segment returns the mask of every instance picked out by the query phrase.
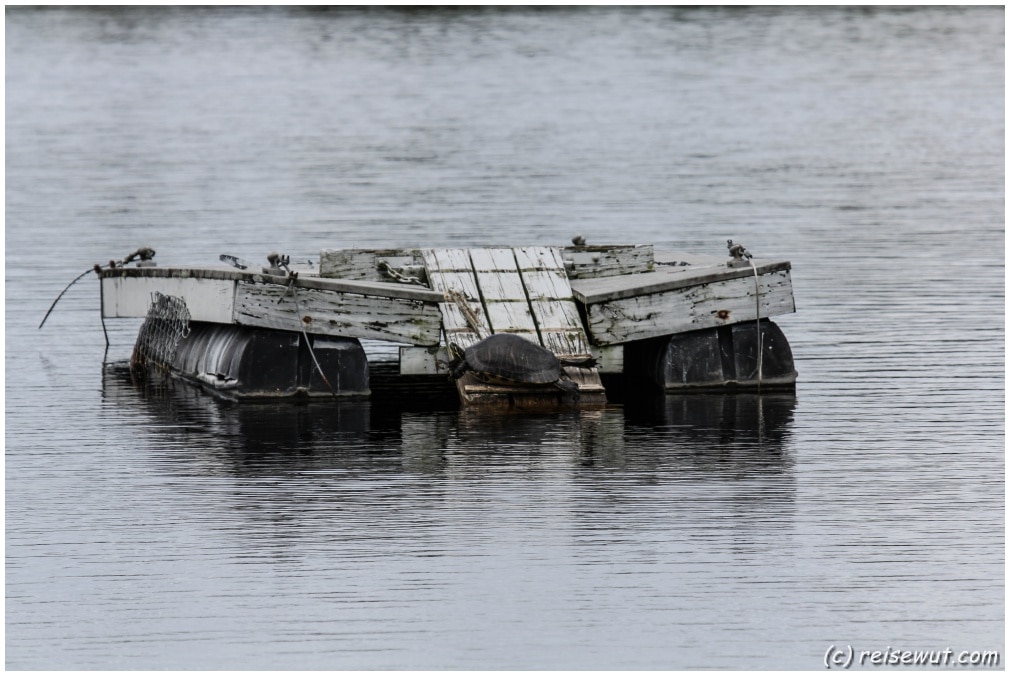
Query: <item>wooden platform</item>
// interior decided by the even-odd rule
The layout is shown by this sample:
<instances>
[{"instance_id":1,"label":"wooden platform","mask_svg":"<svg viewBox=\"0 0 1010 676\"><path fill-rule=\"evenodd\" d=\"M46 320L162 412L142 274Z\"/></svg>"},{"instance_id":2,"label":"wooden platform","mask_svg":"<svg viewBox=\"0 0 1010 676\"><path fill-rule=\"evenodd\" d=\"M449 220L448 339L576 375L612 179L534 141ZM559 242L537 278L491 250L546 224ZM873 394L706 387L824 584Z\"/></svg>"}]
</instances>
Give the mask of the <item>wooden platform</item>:
<instances>
[{"instance_id":1,"label":"wooden platform","mask_svg":"<svg viewBox=\"0 0 1010 676\"><path fill-rule=\"evenodd\" d=\"M731 325L795 311L788 260L731 261L727 256L705 256L655 251L651 245L613 246L432 248L323 250L319 266L293 266L297 277L266 268L261 272L220 266L192 267L119 267L102 270L102 312L105 317L145 317L155 292L183 299L193 321L384 341L400 344L400 373L448 376L446 347L452 342L464 348L496 333L512 333L546 348L563 360L597 358L598 368L565 368L566 376L579 384L583 405L607 401L599 374L624 370L624 350L638 341ZM469 404L541 405L564 402L565 393L556 388L488 385L469 373L457 383L462 402Z\"/></svg>"},{"instance_id":2,"label":"wooden platform","mask_svg":"<svg viewBox=\"0 0 1010 676\"><path fill-rule=\"evenodd\" d=\"M426 275L431 288L453 299L440 304L446 344L453 343L465 348L495 333L512 333L548 349L561 359L589 359L591 353L568 282L563 262L556 249L544 247L460 249L430 249L423 252ZM462 400L467 404L537 406L553 403L562 405L567 396L554 387L522 387L495 385L482 382L471 372L456 381ZM605 390L595 369L568 367L563 370L567 377L579 385L581 404L606 403Z\"/></svg>"}]
</instances>

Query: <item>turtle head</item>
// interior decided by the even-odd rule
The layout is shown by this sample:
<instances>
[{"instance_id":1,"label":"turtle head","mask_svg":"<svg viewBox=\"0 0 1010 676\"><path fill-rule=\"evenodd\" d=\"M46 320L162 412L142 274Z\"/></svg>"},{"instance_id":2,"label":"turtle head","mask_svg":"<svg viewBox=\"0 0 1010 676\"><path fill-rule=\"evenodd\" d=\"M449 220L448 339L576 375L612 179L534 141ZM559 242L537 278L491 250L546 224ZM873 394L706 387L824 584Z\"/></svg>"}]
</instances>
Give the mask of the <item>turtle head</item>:
<instances>
[{"instance_id":1,"label":"turtle head","mask_svg":"<svg viewBox=\"0 0 1010 676\"><path fill-rule=\"evenodd\" d=\"M457 380L469 369L469 365L466 361L465 356L465 351L457 343L450 343L447 349L451 360L448 366L450 373L450 380Z\"/></svg>"}]
</instances>

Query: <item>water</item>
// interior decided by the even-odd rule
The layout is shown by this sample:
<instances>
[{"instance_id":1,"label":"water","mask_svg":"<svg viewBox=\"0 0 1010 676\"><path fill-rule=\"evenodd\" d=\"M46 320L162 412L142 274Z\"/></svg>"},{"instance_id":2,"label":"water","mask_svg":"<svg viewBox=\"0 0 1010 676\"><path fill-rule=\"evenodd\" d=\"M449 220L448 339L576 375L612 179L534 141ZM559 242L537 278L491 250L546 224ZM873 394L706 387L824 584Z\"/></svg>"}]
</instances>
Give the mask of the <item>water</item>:
<instances>
[{"instance_id":1,"label":"water","mask_svg":"<svg viewBox=\"0 0 1010 676\"><path fill-rule=\"evenodd\" d=\"M1004 9L935 7L912 9L637 9L424 11L7 9L6 20L6 664L9 669L630 668L821 668L830 645L855 650L1004 651ZM651 243L676 250L719 254L730 237L760 255L791 259L798 312L778 319L792 345L801 377L794 396L644 397L577 414L486 416L428 397L306 406L221 404L183 387L138 391L123 368L139 323L110 320L106 355L93 276L72 287L41 332L37 325L61 287L85 269L148 244L163 264L213 263L221 252L258 260L271 250L310 256L327 247L563 243L577 233L594 242Z\"/></svg>"}]
</instances>

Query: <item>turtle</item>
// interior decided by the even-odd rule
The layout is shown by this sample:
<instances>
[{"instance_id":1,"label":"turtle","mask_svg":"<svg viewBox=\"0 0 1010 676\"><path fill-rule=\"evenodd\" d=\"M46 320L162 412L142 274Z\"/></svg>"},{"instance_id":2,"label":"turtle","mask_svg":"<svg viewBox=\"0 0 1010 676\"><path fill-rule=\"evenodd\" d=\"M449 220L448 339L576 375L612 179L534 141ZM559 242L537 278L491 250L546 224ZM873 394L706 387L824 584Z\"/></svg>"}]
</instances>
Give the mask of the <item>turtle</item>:
<instances>
[{"instance_id":1,"label":"turtle","mask_svg":"<svg viewBox=\"0 0 1010 676\"><path fill-rule=\"evenodd\" d=\"M573 401L578 402L580 397L578 384L564 377L562 364L590 367L596 364L593 360L561 361L550 351L528 340L513 334L500 333L489 336L465 349L452 342L447 349L453 360L449 363L450 379L457 380L468 371L474 371L482 380L507 384L542 385L552 385L572 395Z\"/></svg>"}]
</instances>

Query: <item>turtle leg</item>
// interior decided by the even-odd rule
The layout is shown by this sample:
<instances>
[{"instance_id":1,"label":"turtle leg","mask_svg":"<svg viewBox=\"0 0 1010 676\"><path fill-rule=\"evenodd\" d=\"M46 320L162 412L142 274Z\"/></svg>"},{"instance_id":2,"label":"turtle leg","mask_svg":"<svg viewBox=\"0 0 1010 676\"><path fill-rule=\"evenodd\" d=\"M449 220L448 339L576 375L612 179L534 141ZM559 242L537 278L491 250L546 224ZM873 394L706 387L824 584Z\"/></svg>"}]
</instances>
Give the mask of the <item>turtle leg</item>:
<instances>
[{"instance_id":1,"label":"turtle leg","mask_svg":"<svg viewBox=\"0 0 1010 676\"><path fill-rule=\"evenodd\" d=\"M580 399L579 385L573 381L558 379L554 384L560 389L572 395L573 403L578 403Z\"/></svg>"},{"instance_id":2,"label":"turtle leg","mask_svg":"<svg viewBox=\"0 0 1010 676\"><path fill-rule=\"evenodd\" d=\"M471 368L468 362L464 359L460 360L454 360L450 365L450 379L457 380L460 378Z\"/></svg>"}]
</instances>

